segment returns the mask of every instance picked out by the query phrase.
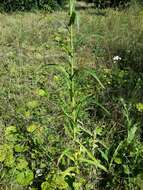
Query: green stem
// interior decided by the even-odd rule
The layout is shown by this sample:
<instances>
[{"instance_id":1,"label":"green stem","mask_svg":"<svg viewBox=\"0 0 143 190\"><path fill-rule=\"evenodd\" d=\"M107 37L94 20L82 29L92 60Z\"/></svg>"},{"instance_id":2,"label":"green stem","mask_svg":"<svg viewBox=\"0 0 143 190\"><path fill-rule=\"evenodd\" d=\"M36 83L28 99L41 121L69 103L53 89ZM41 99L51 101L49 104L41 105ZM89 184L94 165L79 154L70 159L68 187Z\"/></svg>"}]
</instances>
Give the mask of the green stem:
<instances>
[{"instance_id":1,"label":"green stem","mask_svg":"<svg viewBox=\"0 0 143 190\"><path fill-rule=\"evenodd\" d=\"M73 128L74 134L74 139L75 137L76 118L75 105L76 105L75 98L75 89L74 76L73 78L74 74L74 67L75 61L74 57L75 59L74 48L74 29L72 23L69 29L70 33L70 52L71 50L70 55L70 65L71 81L71 90L70 88L71 94L70 92L71 96L70 94L71 98L70 96L71 102L71 110L72 114L71 112L73 122L74 124ZM72 16L73 12L75 9L75 0L70 0L70 6L69 4L70 13L70 17Z\"/></svg>"}]
</instances>

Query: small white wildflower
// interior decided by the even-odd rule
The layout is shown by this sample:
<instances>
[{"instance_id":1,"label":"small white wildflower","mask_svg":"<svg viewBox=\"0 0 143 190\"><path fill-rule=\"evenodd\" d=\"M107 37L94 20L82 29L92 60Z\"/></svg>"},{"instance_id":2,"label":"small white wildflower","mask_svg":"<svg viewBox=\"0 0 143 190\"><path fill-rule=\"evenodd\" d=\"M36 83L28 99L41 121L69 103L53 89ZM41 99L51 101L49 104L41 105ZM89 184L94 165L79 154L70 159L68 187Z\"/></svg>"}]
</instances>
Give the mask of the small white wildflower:
<instances>
[{"instance_id":1,"label":"small white wildflower","mask_svg":"<svg viewBox=\"0 0 143 190\"><path fill-rule=\"evenodd\" d=\"M42 174L42 169L37 169L36 172L37 176L41 176Z\"/></svg>"},{"instance_id":2,"label":"small white wildflower","mask_svg":"<svg viewBox=\"0 0 143 190\"><path fill-rule=\"evenodd\" d=\"M114 62L122 60L121 59L121 57L119 56L114 56L113 59Z\"/></svg>"}]
</instances>

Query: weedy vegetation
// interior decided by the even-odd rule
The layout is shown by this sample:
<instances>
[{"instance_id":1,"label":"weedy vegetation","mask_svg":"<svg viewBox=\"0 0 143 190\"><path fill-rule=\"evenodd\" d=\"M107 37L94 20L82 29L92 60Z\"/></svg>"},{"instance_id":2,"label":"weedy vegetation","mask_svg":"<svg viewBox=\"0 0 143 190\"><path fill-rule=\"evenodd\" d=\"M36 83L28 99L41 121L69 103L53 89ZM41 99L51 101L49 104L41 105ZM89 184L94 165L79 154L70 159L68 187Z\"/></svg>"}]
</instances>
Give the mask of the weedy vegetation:
<instances>
[{"instance_id":1,"label":"weedy vegetation","mask_svg":"<svg viewBox=\"0 0 143 190\"><path fill-rule=\"evenodd\" d=\"M36 190L143 190L143 130L142 126L143 116L143 82L143 57L142 53L143 47L143 13L141 5L136 3L124 10L110 8L102 9L90 8L86 10L76 10L76 0L70 0L68 8L68 16L66 11L55 12L51 13L41 12L23 12L8 14L0 13L0 62L1 66L0 73L0 189L10 189L19 190L23 189Z\"/></svg>"}]
</instances>

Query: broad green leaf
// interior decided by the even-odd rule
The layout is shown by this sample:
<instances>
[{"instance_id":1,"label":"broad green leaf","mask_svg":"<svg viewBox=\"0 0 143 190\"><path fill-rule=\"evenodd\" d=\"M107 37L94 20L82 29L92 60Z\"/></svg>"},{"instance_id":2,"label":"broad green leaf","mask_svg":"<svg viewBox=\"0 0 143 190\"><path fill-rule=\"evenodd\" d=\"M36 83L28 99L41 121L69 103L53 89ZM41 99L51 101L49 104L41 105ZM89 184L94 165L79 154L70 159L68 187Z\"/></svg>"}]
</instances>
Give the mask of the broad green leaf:
<instances>
[{"instance_id":1,"label":"broad green leaf","mask_svg":"<svg viewBox=\"0 0 143 190\"><path fill-rule=\"evenodd\" d=\"M56 75L53 77L54 82L55 81L56 82L60 81L60 77Z\"/></svg>"},{"instance_id":2,"label":"broad green leaf","mask_svg":"<svg viewBox=\"0 0 143 190\"><path fill-rule=\"evenodd\" d=\"M18 158L17 161L18 162L16 166L17 169L20 170L27 169L28 165L28 162L24 159L26 158Z\"/></svg>"},{"instance_id":3,"label":"broad green leaf","mask_svg":"<svg viewBox=\"0 0 143 190\"><path fill-rule=\"evenodd\" d=\"M9 141L14 141L12 142L16 141L17 138L16 137L17 130L15 126L10 126L6 128L5 131L5 138Z\"/></svg>"},{"instance_id":4,"label":"broad green leaf","mask_svg":"<svg viewBox=\"0 0 143 190\"><path fill-rule=\"evenodd\" d=\"M102 158L104 158L108 163L108 151L107 150L104 152L101 150L98 151L101 153Z\"/></svg>"},{"instance_id":5,"label":"broad green leaf","mask_svg":"<svg viewBox=\"0 0 143 190\"><path fill-rule=\"evenodd\" d=\"M24 152L28 150L28 146L20 145L22 144L18 144L14 146L15 151L21 153L19 152Z\"/></svg>"},{"instance_id":6,"label":"broad green leaf","mask_svg":"<svg viewBox=\"0 0 143 190\"><path fill-rule=\"evenodd\" d=\"M131 127L129 131L128 132L127 143L130 144L133 140L135 137L136 132L138 128L137 129L137 125L136 125L132 127Z\"/></svg>"},{"instance_id":7,"label":"broad green leaf","mask_svg":"<svg viewBox=\"0 0 143 190\"><path fill-rule=\"evenodd\" d=\"M55 178L53 179L55 186L56 187L57 187L62 190L67 190L68 189L68 185L66 181L65 180L64 176L62 174L60 175L55 175Z\"/></svg>"},{"instance_id":8,"label":"broad green leaf","mask_svg":"<svg viewBox=\"0 0 143 190\"><path fill-rule=\"evenodd\" d=\"M17 132L17 128L14 126L10 126L6 128L5 131L5 135L8 135L12 133L16 133Z\"/></svg>"},{"instance_id":9,"label":"broad green leaf","mask_svg":"<svg viewBox=\"0 0 143 190\"><path fill-rule=\"evenodd\" d=\"M55 41L60 42L62 40L60 36L56 36L55 39Z\"/></svg>"},{"instance_id":10,"label":"broad green leaf","mask_svg":"<svg viewBox=\"0 0 143 190\"><path fill-rule=\"evenodd\" d=\"M103 128L102 127L98 127L98 125L95 129L96 135L97 135L101 136L103 131Z\"/></svg>"},{"instance_id":11,"label":"broad green leaf","mask_svg":"<svg viewBox=\"0 0 143 190\"><path fill-rule=\"evenodd\" d=\"M5 160L6 156L6 151L8 150L6 150L4 145L0 145L0 162L3 162Z\"/></svg>"},{"instance_id":12,"label":"broad green leaf","mask_svg":"<svg viewBox=\"0 0 143 190\"><path fill-rule=\"evenodd\" d=\"M128 166L129 165L123 165L124 169L124 173L128 175L130 174L130 170Z\"/></svg>"},{"instance_id":13,"label":"broad green leaf","mask_svg":"<svg viewBox=\"0 0 143 190\"><path fill-rule=\"evenodd\" d=\"M19 185L27 186L30 185L34 178L34 175L32 171L28 169L29 170L21 171L22 172L19 171L16 177L16 180Z\"/></svg>"},{"instance_id":14,"label":"broad green leaf","mask_svg":"<svg viewBox=\"0 0 143 190\"><path fill-rule=\"evenodd\" d=\"M140 103L136 104L136 107L139 112L143 112L143 103Z\"/></svg>"},{"instance_id":15,"label":"broad green leaf","mask_svg":"<svg viewBox=\"0 0 143 190\"><path fill-rule=\"evenodd\" d=\"M78 190L82 187L82 183L78 182L74 182L73 184L74 190Z\"/></svg>"},{"instance_id":16,"label":"broad green leaf","mask_svg":"<svg viewBox=\"0 0 143 190\"><path fill-rule=\"evenodd\" d=\"M13 155L13 150L12 146L11 146L7 144L3 144L5 145L0 145L0 162L4 162L4 165L8 167L13 167L15 163L15 159Z\"/></svg>"},{"instance_id":17,"label":"broad green leaf","mask_svg":"<svg viewBox=\"0 0 143 190\"><path fill-rule=\"evenodd\" d=\"M24 112L24 116L27 118L29 118L31 114L29 110Z\"/></svg>"},{"instance_id":18,"label":"broad green leaf","mask_svg":"<svg viewBox=\"0 0 143 190\"><path fill-rule=\"evenodd\" d=\"M27 106L29 109L33 109L39 106L39 105L38 101L34 100L33 101L29 101L27 104Z\"/></svg>"},{"instance_id":19,"label":"broad green leaf","mask_svg":"<svg viewBox=\"0 0 143 190\"><path fill-rule=\"evenodd\" d=\"M43 97L48 95L47 91L46 91L42 89L37 89L36 92L37 95Z\"/></svg>"},{"instance_id":20,"label":"broad green leaf","mask_svg":"<svg viewBox=\"0 0 143 190\"><path fill-rule=\"evenodd\" d=\"M10 168L14 167L15 163L15 159L13 155L13 150L9 150L9 152L7 152L6 158L4 162L5 166L10 167Z\"/></svg>"},{"instance_id":21,"label":"broad green leaf","mask_svg":"<svg viewBox=\"0 0 143 190\"><path fill-rule=\"evenodd\" d=\"M120 165L121 163L122 165L122 159L118 157L117 157L113 159L115 160L114 161L115 163Z\"/></svg>"},{"instance_id":22,"label":"broad green leaf","mask_svg":"<svg viewBox=\"0 0 143 190\"><path fill-rule=\"evenodd\" d=\"M41 170L42 168L46 168L47 165L45 163L41 162L40 165Z\"/></svg>"},{"instance_id":23,"label":"broad green leaf","mask_svg":"<svg viewBox=\"0 0 143 190\"><path fill-rule=\"evenodd\" d=\"M41 186L41 189L44 190L51 190L51 186L50 186L49 182L43 182Z\"/></svg>"},{"instance_id":24,"label":"broad green leaf","mask_svg":"<svg viewBox=\"0 0 143 190\"><path fill-rule=\"evenodd\" d=\"M79 180L74 182L73 184L74 190L83 190L83 186L82 185L86 184L86 180L83 178L81 176Z\"/></svg>"},{"instance_id":25,"label":"broad green leaf","mask_svg":"<svg viewBox=\"0 0 143 190\"><path fill-rule=\"evenodd\" d=\"M30 133L32 133L39 127L37 125L33 124L31 124L31 125L27 127L27 131Z\"/></svg>"}]
</instances>

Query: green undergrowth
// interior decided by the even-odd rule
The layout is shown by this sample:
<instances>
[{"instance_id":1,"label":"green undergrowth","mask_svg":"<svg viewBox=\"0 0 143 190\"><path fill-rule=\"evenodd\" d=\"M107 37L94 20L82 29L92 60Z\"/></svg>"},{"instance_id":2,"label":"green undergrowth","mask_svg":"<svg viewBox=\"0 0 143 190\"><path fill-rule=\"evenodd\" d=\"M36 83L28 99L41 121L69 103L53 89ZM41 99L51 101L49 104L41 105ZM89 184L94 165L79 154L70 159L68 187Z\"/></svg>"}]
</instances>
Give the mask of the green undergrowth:
<instances>
[{"instance_id":1,"label":"green undergrowth","mask_svg":"<svg viewBox=\"0 0 143 190\"><path fill-rule=\"evenodd\" d=\"M14 184L24 185L24 189L61 190L96 190L94 189L103 190L143 190L143 146L142 142L143 132L142 126L143 106L143 94L142 90L143 86L143 56L142 52L143 48L143 11L137 6L128 10L121 11L109 9L102 10L90 9L79 12L78 21L75 25L76 29L76 36L74 41L76 60L78 64L73 68L76 73L75 88L75 93L76 101L81 105L77 109L78 118L76 132L77 140L70 138L69 132L64 124L68 121L63 116L63 112L68 116L69 112L67 105L63 103L69 99L68 90L62 68L55 70L47 65L55 64L67 66L68 57L65 52L66 45L69 41L69 39L65 25L68 21L66 12L56 12L52 14L40 13L26 13L0 14L0 144L0 179L3 188L6 183L8 187L17 188ZM89 76L86 72L80 73L86 67L91 76Z\"/></svg>"}]
</instances>

